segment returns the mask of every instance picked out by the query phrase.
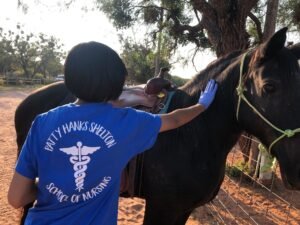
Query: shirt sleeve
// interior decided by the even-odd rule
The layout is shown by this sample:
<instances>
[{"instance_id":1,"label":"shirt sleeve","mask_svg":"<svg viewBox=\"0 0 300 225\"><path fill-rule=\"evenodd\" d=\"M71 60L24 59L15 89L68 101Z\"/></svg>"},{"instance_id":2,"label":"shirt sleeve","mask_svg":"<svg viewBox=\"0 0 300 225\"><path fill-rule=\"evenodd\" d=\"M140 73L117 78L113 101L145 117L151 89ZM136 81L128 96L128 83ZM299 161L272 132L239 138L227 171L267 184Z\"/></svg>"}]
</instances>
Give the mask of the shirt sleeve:
<instances>
[{"instance_id":1,"label":"shirt sleeve","mask_svg":"<svg viewBox=\"0 0 300 225\"><path fill-rule=\"evenodd\" d=\"M136 126L132 127L133 131L133 135L131 137L131 144L130 144L133 148L133 154L137 154L149 149L153 146L158 136L161 125L161 119L159 115L147 113L147 112L137 110L135 113L132 125Z\"/></svg>"},{"instance_id":2,"label":"shirt sleeve","mask_svg":"<svg viewBox=\"0 0 300 225\"><path fill-rule=\"evenodd\" d=\"M37 141L36 135L38 131L37 130L37 123L38 125L37 118L32 124L25 141L23 145L19 156L17 162L15 170L20 174L30 179L34 179L38 176L37 173L37 168L36 153L35 149L37 148Z\"/></svg>"}]
</instances>

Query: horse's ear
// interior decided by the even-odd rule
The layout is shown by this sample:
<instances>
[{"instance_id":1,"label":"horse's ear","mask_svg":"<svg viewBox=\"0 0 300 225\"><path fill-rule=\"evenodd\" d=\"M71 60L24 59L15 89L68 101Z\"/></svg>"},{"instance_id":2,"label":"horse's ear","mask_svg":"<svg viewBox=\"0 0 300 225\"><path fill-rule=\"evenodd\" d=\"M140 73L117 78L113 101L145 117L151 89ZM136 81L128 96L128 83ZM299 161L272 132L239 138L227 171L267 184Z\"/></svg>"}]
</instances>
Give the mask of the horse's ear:
<instances>
[{"instance_id":1,"label":"horse's ear","mask_svg":"<svg viewBox=\"0 0 300 225\"><path fill-rule=\"evenodd\" d=\"M293 45L289 48L292 52L297 58L298 59L300 59L300 43L296 43L298 44Z\"/></svg>"},{"instance_id":2,"label":"horse's ear","mask_svg":"<svg viewBox=\"0 0 300 225\"><path fill-rule=\"evenodd\" d=\"M279 51L283 48L285 44L286 38L287 27L285 27L276 32L264 45L261 53L262 53L263 58L267 58L272 57Z\"/></svg>"}]
</instances>

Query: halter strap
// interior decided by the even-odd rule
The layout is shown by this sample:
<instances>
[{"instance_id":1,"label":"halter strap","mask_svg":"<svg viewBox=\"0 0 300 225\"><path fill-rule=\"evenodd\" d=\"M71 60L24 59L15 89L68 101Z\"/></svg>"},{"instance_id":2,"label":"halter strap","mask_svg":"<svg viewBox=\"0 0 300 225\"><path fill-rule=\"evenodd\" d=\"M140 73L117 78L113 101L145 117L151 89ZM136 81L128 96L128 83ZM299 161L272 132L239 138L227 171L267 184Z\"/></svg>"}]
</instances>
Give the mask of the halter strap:
<instances>
[{"instance_id":1,"label":"halter strap","mask_svg":"<svg viewBox=\"0 0 300 225\"><path fill-rule=\"evenodd\" d=\"M271 150L274 145L278 142L285 137L289 138L294 136L295 134L300 132L300 128L297 128L293 130L290 129L284 130L281 129L276 126L267 119L251 104L245 96L244 93L245 90L244 83L242 75L243 75L244 63L246 57L248 53L249 52L247 52L243 54L241 61L240 67L240 71L238 87L236 88L238 97L238 102L237 106L236 115L237 121L239 116L240 105L242 100L256 113L259 117L271 127L277 131L282 134L282 135L275 139L270 145L268 149L268 153L271 154Z\"/></svg>"}]
</instances>

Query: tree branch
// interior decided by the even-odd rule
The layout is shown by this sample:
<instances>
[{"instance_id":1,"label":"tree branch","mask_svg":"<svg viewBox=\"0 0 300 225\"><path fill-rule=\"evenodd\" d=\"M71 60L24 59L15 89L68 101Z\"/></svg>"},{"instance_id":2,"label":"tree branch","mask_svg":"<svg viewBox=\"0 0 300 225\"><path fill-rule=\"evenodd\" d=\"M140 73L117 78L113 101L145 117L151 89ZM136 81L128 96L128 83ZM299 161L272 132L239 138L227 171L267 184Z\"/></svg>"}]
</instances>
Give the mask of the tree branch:
<instances>
[{"instance_id":1,"label":"tree branch","mask_svg":"<svg viewBox=\"0 0 300 225\"><path fill-rule=\"evenodd\" d=\"M197 19L198 23L201 23L201 21L198 15L198 13L196 9L194 7L193 10Z\"/></svg>"},{"instance_id":2,"label":"tree branch","mask_svg":"<svg viewBox=\"0 0 300 225\"><path fill-rule=\"evenodd\" d=\"M243 9L244 13L246 13L248 16L248 12L250 12L253 7L257 4L259 0L248 0L246 1L238 1L238 7L239 9Z\"/></svg>"},{"instance_id":3,"label":"tree branch","mask_svg":"<svg viewBox=\"0 0 300 225\"><path fill-rule=\"evenodd\" d=\"M257 17L251 12L250 12L248 16L249 16L249 17L255 24L257 30L258 38L259 36L259 41L262 42L263 38L262 28L261 27L261 23Z\"/></svg>"},{"instance_id":4,"label":"tree branch","mask_svg":"<svg viewBox=\"0 0 300 225\"><path fill-rule=\"evenodd\" d=\"M197 54L200 49L198 46L194 51L194 53L192 57L192 62L193 66L198 73L198 70L195 64L195 58Z\"/></svg>"},{"instance_id":5,"label":"tree branch","mask_svg":"<svg viewBox=\"0 0 300 225\"><path fill-rule=\"evenodd\" d=\"M201 42L200 42L199 38L197 38L199 31L201 31L203 30L203 26L199 20L199 23L197 25L193 26L182 24L181 23L177 16L175 15L170 14L169 18L173 20L174 24L172 28L172 31L176 34L180 36L186 35L187 40L188 40L196 44L197 47L201 46ZM185 33L186 30L189 33Z\"/></svg>"},{"instance_id":6,"label":"tree branch","mask_svg":"<svg viewBox=\"0 0 300 225\"><path fill-rule=\"evenodd\" d=\"M215 14L215 11L209 3L205 0L191 0L191 2L192 6L200 12L202 13L209 14Z\"/></svg>"}]
</instances>

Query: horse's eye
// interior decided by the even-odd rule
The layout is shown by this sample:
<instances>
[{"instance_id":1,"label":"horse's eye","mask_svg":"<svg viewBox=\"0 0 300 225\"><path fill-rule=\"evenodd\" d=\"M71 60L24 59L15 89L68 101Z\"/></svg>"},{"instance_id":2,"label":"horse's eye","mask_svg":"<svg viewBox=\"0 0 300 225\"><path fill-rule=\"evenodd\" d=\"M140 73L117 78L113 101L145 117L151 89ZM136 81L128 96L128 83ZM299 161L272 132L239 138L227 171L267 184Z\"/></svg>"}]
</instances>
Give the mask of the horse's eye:
<instances>
[{"instance_id":1,"label":"horse's eye","mask_svg":"<svg viewBox=\"0 0 300 225\"><path fill-rule=\"evenodd\" d=\"M274 84L268 83L263 86L263 91L267 93L274 93L276 90L276 88Z\"/></svg>"}]
</instances>

